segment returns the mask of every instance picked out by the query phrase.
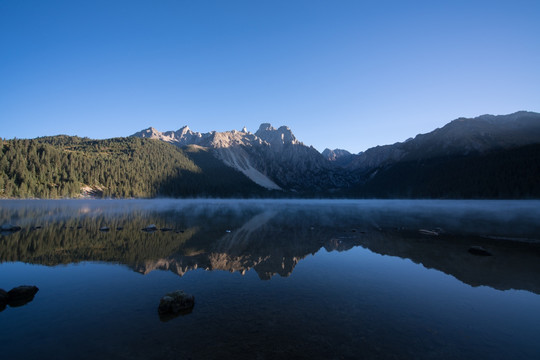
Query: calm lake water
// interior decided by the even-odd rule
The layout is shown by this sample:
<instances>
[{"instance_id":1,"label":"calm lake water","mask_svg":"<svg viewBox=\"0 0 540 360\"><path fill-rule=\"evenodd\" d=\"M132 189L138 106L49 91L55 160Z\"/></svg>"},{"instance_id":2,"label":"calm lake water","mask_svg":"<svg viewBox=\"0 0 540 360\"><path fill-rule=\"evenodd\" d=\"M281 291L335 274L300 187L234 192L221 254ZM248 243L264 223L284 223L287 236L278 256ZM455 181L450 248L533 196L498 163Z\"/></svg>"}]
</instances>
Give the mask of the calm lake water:
<instances>
[{"instance_id":1,"label":"calm lake water","mask_svg":"<svg viewBox=\"0 0 540 360\"><path fill-rule=\"evenodd\" d=\"M256 359L540 359L540 201L334 201L210 200L8 201L0 201L0 224L11 223L22 227L21 231L0 235L0 288L7 291L19 285L36 285L39 289L33 300L20 307L8 306L0 312L0 355L2 359ZM192 313L172 318L160 318L157 309L161 296L178 288L196 296ZM468 252L472 245L487 250L492 256L477 256ZM140 229L152 224L166 231L145 232Z\"/></svg>"}]
</instances>

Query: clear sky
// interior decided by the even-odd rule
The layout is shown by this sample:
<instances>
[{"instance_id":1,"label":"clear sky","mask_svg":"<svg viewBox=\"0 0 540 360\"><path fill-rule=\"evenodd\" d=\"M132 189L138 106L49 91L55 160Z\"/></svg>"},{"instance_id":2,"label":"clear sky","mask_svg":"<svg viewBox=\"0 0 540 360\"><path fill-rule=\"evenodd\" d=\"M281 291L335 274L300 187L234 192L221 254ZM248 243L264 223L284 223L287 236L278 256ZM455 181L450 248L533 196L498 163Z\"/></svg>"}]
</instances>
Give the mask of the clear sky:
<instances>
[{"instance_id":1,"label":"clear sky","mask_svg":"<svg viewBox=\"0 0 540 360\"><path fill-rule=\"evenodd\" d=\"M435 129L458 117L472 117L484 114L506 114L521 110L540 111L540 0L474 1L305 0L125 1L115 0L59 1L1 0L0 5L0 138L30 138L47 135L65 134L101 138L125 136L151 126L161 131L176 130L185 125L196 131L241 129L245 125L253 133L262 122L290 126L298 139L320 151L327 147L359 152L372 146L393 143Z\"/></svg>"}]
</instances>

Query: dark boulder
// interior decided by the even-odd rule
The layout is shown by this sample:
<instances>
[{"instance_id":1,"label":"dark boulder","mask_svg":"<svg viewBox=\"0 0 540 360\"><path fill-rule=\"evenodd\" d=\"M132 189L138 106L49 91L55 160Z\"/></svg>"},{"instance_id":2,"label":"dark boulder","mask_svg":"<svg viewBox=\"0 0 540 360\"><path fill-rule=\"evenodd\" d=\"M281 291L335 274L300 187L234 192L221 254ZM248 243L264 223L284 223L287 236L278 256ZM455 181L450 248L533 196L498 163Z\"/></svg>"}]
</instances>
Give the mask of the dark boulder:
<instances>
[{"instance_id":1,"label":"dark boulder","mask_svg":"<svg viewBox=\"0 0 540 360\"><path fill-rule=\"evenodd\" d=\"M169 293L162 297L159 304L158 311L162 320L168 320L172 317L179 315L185 315L191 313L194 306L194 295L188 294L181 290L176 290L176 291Z\"/></svg>"},{"instance_id":2,"label":"dark boulder","mask_svg":"<svg viewBox=\"0 0 540 360\"><path fill-rule=\"evenodd\" d=\"M32 301L35 295L39 290L36 286L25 285L19 286L10 290L7 294L8 298L8 305L11 307L16 307L24 305L29 302Z\"/></svg>"},{"instance_id":3,"label":"dark boulder","mask_svg":"<svg viewBox=\"0 0 540 360\"><path fill-rule=\"evenodd\" d=\"M5 290L1 289L0 290L0 312L3 311L8 303L8 294Z\"/></svg>"}]
</instances>

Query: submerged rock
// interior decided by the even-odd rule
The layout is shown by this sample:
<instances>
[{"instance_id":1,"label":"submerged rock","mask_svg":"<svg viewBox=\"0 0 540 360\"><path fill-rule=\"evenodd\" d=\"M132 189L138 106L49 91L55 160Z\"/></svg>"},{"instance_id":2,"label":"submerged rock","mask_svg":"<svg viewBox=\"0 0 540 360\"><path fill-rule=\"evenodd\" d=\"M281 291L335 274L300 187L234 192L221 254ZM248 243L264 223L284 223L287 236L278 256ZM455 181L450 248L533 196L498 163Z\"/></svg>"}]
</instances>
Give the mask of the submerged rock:
<instances>
[{"instance_id":1,"label":"submerged rock","mask_svg":"<svg viewBox=\"0 0 540 360\"><path fill-rule=\"evenodd\" d=\"M471 246L468 250L468 252L474 255L479 256L492 256L492 254L481 246Z\"/></svg>"},{"instance_id":2,"label":"submerged rock","mask_svg":"<svg viewBox=\"0 0 540 360\"><path fill-rule=\"evenodd\" d=\"M7 302L10 307L16 307L24 305L29 302L32 301L35 295L39 289L35 286L26 285L22 285L12 289L7 293L8 302Z\"/></svg>"},{"instance_id":3,"label":"submerged rock","mask_svg":"<svg viewBox=\"0 0 540 360\"><path fill-rule=\"evenodd\" d=\"M194 295L188 294L181 290L176 290L176 291L169 293L162 297L159 304L158 311L160 315L183 315L187 314L191 312L194 306Z\"/></svg>"},{"instance_id":4,"label":"submerged rock","mask_svg":"<svg viewBox=\"0 0 540 360\"><path fill-rule=\"evenodd\" d=\"M158 230L157 226L154 224L150 224L152 225L149 225L142 229L144 231L149 232L153 232Z\"/></svg>"},{"instance_id":5,"label":"submerged rock","mask_svg":"<svg viewBox=\"0 0 540 360\"><path fill-rule=\"evenodd\" d=\"M3 311L8 303L8 294L5 290L1 289L0 290L0 311Z\"/></svg>"}]
</instances>

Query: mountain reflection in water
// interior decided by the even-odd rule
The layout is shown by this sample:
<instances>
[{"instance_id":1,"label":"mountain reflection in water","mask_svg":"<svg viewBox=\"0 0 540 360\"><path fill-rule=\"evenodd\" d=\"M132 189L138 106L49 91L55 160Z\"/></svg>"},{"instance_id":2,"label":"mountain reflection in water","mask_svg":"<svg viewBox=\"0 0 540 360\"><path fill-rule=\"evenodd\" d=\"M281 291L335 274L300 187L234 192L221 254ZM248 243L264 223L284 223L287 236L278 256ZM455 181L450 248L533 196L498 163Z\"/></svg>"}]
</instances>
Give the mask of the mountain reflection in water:
<instances>
[{"instance_id":1,"label":"mountain reflection in water","mask_svg":"<svg viewBox=\"0 0 540 360\"><path fill-rule=\"evenodd\" d=\"M289 276L300 261L323 248L327 251L346 251L358 245L380 254L405 258L450 275L471 286L485 285L499 290L520 289L540 294L540 222L538 202L434 201L223 201L216 200L188 201L157 200L133 201L3 201L0 213L0 224L13 223L22 227L21 231L0 237L0 262L16 261L50 266L88 261L120 263L144 274L157 269L169 270L181 276L190 270L201 269L244 273L254 268L260 279L266 280L277 274L284 277ZM494 256L482 257L471 255L467 250L472 246L482 246ZM146 232L141 230L150 224L169 231ZM101 232L101 227L108 227L111 231Z\"/></svg>"}]
</instances>

